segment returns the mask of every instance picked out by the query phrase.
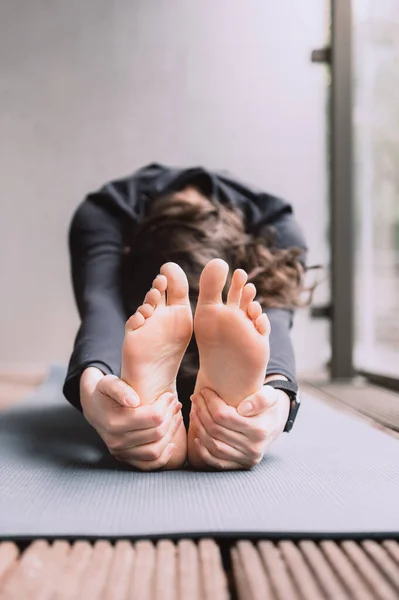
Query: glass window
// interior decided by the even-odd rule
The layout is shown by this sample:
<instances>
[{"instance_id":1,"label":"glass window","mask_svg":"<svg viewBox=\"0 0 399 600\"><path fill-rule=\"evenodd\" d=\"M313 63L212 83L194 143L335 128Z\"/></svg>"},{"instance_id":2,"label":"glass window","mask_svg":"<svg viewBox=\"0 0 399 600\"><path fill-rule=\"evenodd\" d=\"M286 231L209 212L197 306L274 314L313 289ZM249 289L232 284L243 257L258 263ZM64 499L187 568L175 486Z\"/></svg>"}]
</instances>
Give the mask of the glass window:
<instances>
[{"instance_id":1,"label":"glass window","mask_svg":"<svg viewBox=\"0 0 399 600\"><path fill-rule=\"evenodd\" d=\"M356 368L388 376L399 377L399 3L395 0L353 0L354 108L354 179L356 210L355 225L355 351L354 356Z\"/></svg>"}]
</instances>

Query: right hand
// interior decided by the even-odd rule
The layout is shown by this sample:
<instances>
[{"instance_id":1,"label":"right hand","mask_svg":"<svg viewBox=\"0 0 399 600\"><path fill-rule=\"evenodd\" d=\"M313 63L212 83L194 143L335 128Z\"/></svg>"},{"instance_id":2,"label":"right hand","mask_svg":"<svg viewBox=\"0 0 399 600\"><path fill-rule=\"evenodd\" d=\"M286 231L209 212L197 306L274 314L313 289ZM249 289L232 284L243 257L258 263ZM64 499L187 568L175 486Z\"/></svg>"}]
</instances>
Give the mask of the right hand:
<instances>
[{"instance_id":1,"label":"right hand","mask_svg":"<svg viewBox=\"0 0 399 600\"><path fill-rule=\"evenodd\" d=\"M110 452L115 458L142 470L148 471L162 468L168 463L174 448L172 441L182 421L181 404L174 393L166 393L159 397L153 404L140 406L140 401L134 390L124 381L113 375L105 375L95 367L88 367L82 374L80 382L80 394L83 413L86 419L96 430L107 446Z\"/></svg>"}]
</instances>

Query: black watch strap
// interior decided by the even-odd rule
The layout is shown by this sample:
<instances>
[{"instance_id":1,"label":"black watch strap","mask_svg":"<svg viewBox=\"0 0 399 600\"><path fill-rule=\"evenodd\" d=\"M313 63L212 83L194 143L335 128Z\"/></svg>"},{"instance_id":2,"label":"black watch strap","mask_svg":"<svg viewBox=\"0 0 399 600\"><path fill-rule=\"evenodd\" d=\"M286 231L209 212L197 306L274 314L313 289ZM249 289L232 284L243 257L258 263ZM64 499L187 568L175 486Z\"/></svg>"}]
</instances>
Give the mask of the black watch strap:
<instances>
[{"instance_id":1,"label":"black watch strap","mask_svg":"<svg viewBox=\"0 0 399 600\"><path fill-rule=\"evenodd\" d=\"M298 387L296 383L290 381L280 380L271 380L266 382L266 384L278 389L285 391L288 395L290 397L291 403L290 411L288 417L287 422L283 431L288 433L292 428L300 406L300 399L298 391Z\"/></svg>"}]
</instances>

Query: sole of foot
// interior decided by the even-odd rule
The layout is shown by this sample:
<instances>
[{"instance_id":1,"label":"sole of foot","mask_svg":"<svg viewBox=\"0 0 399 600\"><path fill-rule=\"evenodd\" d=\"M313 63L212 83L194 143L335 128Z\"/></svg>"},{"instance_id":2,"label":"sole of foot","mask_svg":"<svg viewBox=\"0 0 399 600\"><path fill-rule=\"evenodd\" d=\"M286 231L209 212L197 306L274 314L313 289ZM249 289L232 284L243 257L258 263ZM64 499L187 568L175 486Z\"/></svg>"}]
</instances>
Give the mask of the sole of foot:
<instances>
[{"instance_id":1,"label":"sole of foot","mask_svg":"<svg viewBox=\"0 0 399 600\"><path fill-rule=\"evenodd\" d=\"M226 262L220 259L213 259L205 267L200 278L200 290L194 320L194 332L199 352L200 366L195 388L195 393L207 387L213 390L228 404L236 406L246 397L260 390L263 384L270 353L269 344L270 324L259 303L255 301L256 289L253 284L247 284L247 273L240 269L234 270L226 304L222 301L222 292L226 283L229 268ZM189 454L190 462L195 459L196 451L193 442L193 432L190 425L189 436Z\"/></svg>"},{"instance_id":2,"label":"sole of foot","mask_svg":"<svg viewBox=\"0 0 399 600\"><path fill-rule=\"evenodd\" d=\"M183 270L175 263L165 263L160 270L160 274L153 280L153 286L146 295L143 303L129 319L126 324L125 336L122 349L122 363L121 376L139 395L141 404L151 404L165 392L176 392L176 378L183 356L191 338L193 329L193 318L189 300L187 278ZM182 460L183 447L186 443L186 431L182 422L180 427L172 441L176 444L167 467L172 468Z\"/></svg>"}]
</instances>

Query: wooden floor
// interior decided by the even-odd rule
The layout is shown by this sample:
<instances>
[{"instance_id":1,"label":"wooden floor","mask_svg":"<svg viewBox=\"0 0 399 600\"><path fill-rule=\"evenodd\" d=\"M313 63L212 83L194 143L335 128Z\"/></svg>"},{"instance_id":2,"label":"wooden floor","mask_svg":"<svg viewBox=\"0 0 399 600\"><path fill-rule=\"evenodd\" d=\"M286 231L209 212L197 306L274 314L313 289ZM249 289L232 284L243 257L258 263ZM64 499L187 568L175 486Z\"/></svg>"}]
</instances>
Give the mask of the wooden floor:
<instances>
[{"instance_id":1,"label":"wooden floor","mask_svg":"<svg viewBox=\"0 0 399 600\"><path fill-rule=\"evenodd\" d=\"M124 539L113 543L103 539L94 543L83 540L72 541L58 540L51 543L41 539L19 547L15 542L0 542L0 600L22 599L37 600L227 600L339 600L399 600L399 545L397 540L347 540L338 542L330 540L273 541L265 539L254 542L246 540L223 542L210 539L173 541L164 539L157 542L143 540L133 543ZM377 390L366 390L367 398L364 402L364 389L354 394L344 387L324 387L318 384L307 383L308 392L316 393L327 401L359 414L370 422L391 431L399 430L398 395L383 395L383 401L375 402ZM0 373L0 407L4 408L24 397L46 377L46 369L38 371L9 371Z\"/></svg>"},{"instance_id":2,"label":"wooden floor","mask_svg":"<svg viewBox=\"0 0 399 600\"><path fill-rule=\"evenodd\" d=\"M40 367L36 366L18 366L5 368L0 365L0 409L5 408L28 396L28 394L43 382L47 374L47 369L44 365Z\"/></svg>"},{"instance_id":3,"label":"wooden floor","mask_svg":"<svg viewBox=\"0 0 399 600\"><path fill-rule=\"evenodd\" d=\"M370 424L384 428L390 433L399 432L399 393L373 385L361 378L349 385L349 383L308 381L303 382L302 389L338 407L361 415L369 420Z\"/></svg>"}]
</instances>

